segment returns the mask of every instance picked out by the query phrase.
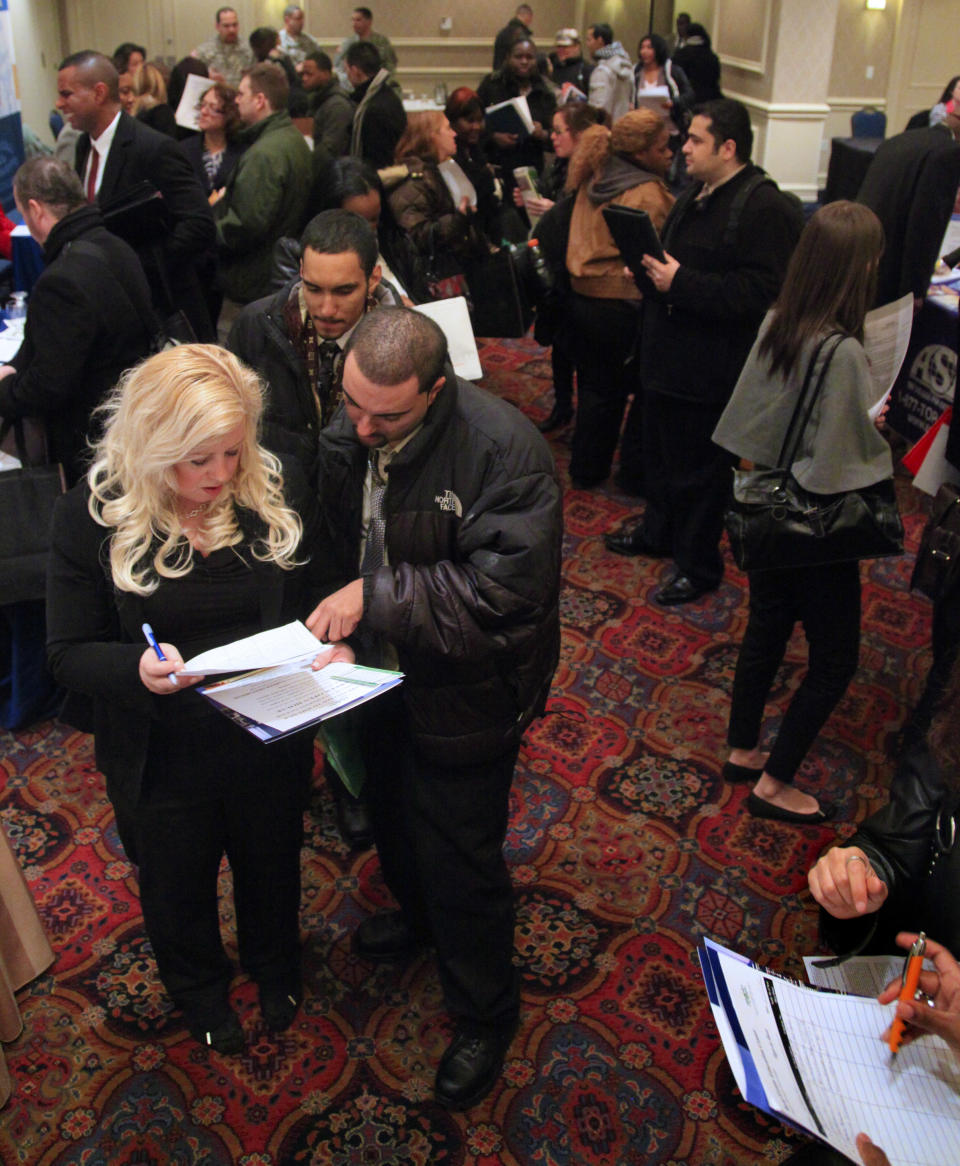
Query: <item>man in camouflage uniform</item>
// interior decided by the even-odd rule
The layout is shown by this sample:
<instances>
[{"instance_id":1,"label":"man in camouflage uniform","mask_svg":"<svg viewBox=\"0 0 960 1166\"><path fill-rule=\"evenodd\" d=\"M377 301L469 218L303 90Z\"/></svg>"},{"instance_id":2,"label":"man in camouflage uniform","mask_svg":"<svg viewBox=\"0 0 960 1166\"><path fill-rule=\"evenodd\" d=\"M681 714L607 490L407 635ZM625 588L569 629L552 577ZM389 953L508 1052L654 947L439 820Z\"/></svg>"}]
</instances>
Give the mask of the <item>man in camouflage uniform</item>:
<instances>
[{"instance_id":1,"label":"man in camouflage uniform","mask_svg":"<svg viewBox=\"0 0 960 1166\"><path fill-rule=\"evenodd\" d=\"M350 93L353 87L346 73L345 55L350 46L360 41L365 41L374 45L379 52L381 67L386 69L393 80L397 67L397 57L392 45L386 36L372 30L372 13L369 8L361 7L353 9L352 18L353 34L343 40L334 60L334 70L345 92Z\"/></svg>"},{"instance_id":2,"label":"man in camouflage uniform","mask_svg":"<svg viewBox=\"0 0 960 1166\"><path fill-rule=\"evenodd\" d=\"M245 70L249 69L256 63L251 48L239 40L239 19L236 11L228 6L217 10L215 19L217 35L196 48L191 55L207 65L210 77L216 81L223 81L236 89Z\"/></svg>"},{"instance_id":3,"label":"man in camouflage uniform","mask_svg":"<svg viewBox=\"0 0 960 1166\"><path fill-rule=\"evenodd\" d=\"M284 28L280 30L280 48L289 58L295 66L299 66L308 54L317 50L318 45L314 38L303 32L304 18L304 13L302 8L295 4L290 4L283 11Z\"/></svg>"}]
</instances>

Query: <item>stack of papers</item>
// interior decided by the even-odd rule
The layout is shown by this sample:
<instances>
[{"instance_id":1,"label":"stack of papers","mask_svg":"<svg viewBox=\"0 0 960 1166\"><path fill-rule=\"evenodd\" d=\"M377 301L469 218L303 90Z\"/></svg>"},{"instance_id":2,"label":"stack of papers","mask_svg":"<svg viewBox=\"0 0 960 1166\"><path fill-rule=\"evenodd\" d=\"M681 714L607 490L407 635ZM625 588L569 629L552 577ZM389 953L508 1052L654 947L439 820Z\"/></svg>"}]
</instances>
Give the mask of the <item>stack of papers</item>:
<instances>
[{"instance_id":1,"label":"stack of papers","mask_svg":"<svg viewBox=\"0 0 960 1166\"><path fill-rule=\"evenodd\" d=\"M243 675L200 687L196 690L222 712L262 741L273 741L361 705L401 683L404 674L347 663L332 663L314 672L311 663L325 652L332 654L332 646L319 643L301 621L295 621L281 627L256 634L188 659L179 676L203 676L244 671Z\"/></svg>"}]
</instances>

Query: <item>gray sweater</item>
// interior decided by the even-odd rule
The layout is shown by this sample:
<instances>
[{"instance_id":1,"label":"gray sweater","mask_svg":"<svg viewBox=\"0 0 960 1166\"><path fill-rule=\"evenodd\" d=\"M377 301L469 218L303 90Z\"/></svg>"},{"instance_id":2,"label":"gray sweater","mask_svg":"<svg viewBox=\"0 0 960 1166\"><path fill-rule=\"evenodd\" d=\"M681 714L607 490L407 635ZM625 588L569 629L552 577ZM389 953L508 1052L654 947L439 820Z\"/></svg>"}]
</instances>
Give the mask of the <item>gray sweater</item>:
<instances>
[{"instance_id":1,"label":"gray sweater","mask_svg":"<svg viewBox=\"0 0 960 1166\"><path fill-rule=\"evenodd\" d=\"M867 487L892 476L893 470L890 448L867 413L879 398L864 349L853 337L847 337L838 345L791 469L800 486L816 494L831 494ZM817 340L806 345L788 379L780 372L771 376L768 359L757 354L771 316L767 315L730 399L713 433L714 442L738 456L765 467L776 467L783 440ZM832 350L834 340L825 347Z\"/></svg>"}]
</instances>

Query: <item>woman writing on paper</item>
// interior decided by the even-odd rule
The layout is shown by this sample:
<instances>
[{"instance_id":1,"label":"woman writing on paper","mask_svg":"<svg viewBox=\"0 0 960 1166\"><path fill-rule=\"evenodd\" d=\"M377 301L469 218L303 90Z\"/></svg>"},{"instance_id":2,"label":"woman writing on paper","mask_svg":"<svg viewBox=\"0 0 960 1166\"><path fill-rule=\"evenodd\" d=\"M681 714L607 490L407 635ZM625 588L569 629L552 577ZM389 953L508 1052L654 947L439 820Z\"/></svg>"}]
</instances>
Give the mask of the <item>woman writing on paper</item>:
<instances>
[{"instance_id":1,"label":"woman writing on paper","mask_svg":"<svg viewBox=\"0 0 960 1166\"><path fill-rule=\"evenodd\" d=\"M256 443L262 392L257 376L221 347L189 344L162 352L127 373L104 407L105 429L86 479L61 499L55 512L47 589L48 654L54 677L70 691L91 698L97 765L104 774L126 855L137 867L145 928L155 954L160 978L195 1038L223 1054L239 1053L244 1044L243 1030L227 996L233 972L220 943L217 876L224 852L232 867L240 963L258 985L261 1012L268 1029L284 1030L294 1019L301 995L298 922L302 815L313 760L312 731L265 746L190 690L197 678L175 679L184 658L289 621L307 609L302 566L308 558L303 531L313 525L310 495L281 478L279 460ZM166 661L144 643L142 624L152 624ZM346 647L332 655L352 659Z\"/></svg>"},{"instance_id":2,"label":"woman writing on paper","mask_svg":"<svg viewBox=\"0 0 960 1166\"><path fill-rule=\"evenodd\" d=\"M885 483L893 494L891 449L867 413L877 394L862 340L865 314L873 299L884 234L880 222L867 207L840 200L821 208L808 223L792 256L779 299L765 319L730 400L713 434L714 441L737 457L760 466L778 466L782 444L808 371L811 385L823 382L790 472L802 488L816 495L836 495ZM728 730L729 758L722 771L726 780L755 783L745 805L753 816L801 824L818 824L830 817L830 810L792 785L796 771L850 682L858 664L860 624L860 578L857 560L749 572L749 618L735 673ZM785 714L769 753L760 741L765 705L796 622L801 621L809 646L808 669Z\"/></svg>"}]
</instances>

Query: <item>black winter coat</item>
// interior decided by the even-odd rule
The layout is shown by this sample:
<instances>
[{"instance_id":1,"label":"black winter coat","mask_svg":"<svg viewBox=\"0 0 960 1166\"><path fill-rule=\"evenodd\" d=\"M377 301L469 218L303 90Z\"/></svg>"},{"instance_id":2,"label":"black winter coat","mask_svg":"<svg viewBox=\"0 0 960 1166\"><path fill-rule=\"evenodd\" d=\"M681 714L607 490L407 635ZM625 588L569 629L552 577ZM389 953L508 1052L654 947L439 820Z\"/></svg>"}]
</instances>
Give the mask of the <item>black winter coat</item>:
<instances>
[{"instance_id":1,"label":"black winter coat","mask_svg":"<svg viewBox=\"0 0 960 1166\"><path fill-rule=\"evenodd\" d=\"M916 297L925 296L947 225L950 221L960 179L960 148L945 125L901 133L883 142L872 159L857 196L857 201L870 207L880 219L884 229L885 245L878 269L877 305L888 303L909 292Z\"/></svg>"},{"instance_id":2,"label":"black winter coat","mask_svg":"<svg viewBox=\"0 0 960 1166\"><path fill-rule=\"evenodd\" d=\"M91 414L124 372L149 354L154 332L149 287L136 253L129 245L105 229L97 206L81 207L59 221L50 232L44 247L45 268L31 293L23 343L11 363L18 371L0 381L0 417L41 417L46 421L52 457L62 462L70 485L85 472L87 436L92 436ZM98 248L97 255L74 251L73 244L81 240Z\"/></svg>"},{"instance_id":3,"label":"black winter coat","mask_svg":"<svg viewBox=\"0 0 960 1166\"><path fill-rule=\"evenodd\" d=\"M694 201L702 184L695 184L679 198L667 218L662 235L664 249L681 263L667 294L645 291L641 366L644 371L644 389L679 398L723 405L728 400L765 314L779 293L790 257L803 225L800 211L771 183L765 182L752 191L742 207L736 230L729 239L727 228L738 189L760 171L750 163L701 203Z\"/></svg>"},{"instance_id":4,"label":"black winter coat","mask_svg":"<svg viewBox=\"0 0 960 1166\"><path fill-rule=\"evenodd\" d=\"M542 171L546 143L529 136L512 147L500 148L490 136L484 143L489 160L499 166L505 187L511 189L515 184L512 169L525 165L534 167L538 172ZM494 72L485 77L478 88L478 95L485 109L520 95L519 83L510 75L504 72ZM556 110L556 96L543 77L537 76L533 82L533 88L526 96L532 120L540 123L549 134L553 115Z\"/></svg>"},{"instance_id":5,"label":"black winter coat","mask_svg":"<svg viewBox=\"0 0 960 1166\"><path fill-rule=\"evenodd\" d=\"M386 497L386 542L389 564L364 578L364 629L380 634L395 646L406 678L401 689L415 743L428 759L453 766L489 761L516 746L529 721L543 711L559 652L558 596L562 529L562 498L550 449L526 418L514 407L456 377L448 365L446 383L427 414L422 428L391 462ZM358 577L363 486L368 456L342 408L321 436L318 482L322 534L315 556L319 570L335 565L324 589L328 594Z\"/></svg>"},{"instance_id":6,"label":"black winter coat","mask_svg":"<svg viewBox=\"0 0 960 1166\"><path fill-rule=\"evenodd\" d=\"M97 201L102 209L107 209L146 180L161 193L170 228L150 246L136 246L158 310L168 313L177 307L185 312L200 340L215 340L215 332L195 268L198 255L202 257L215 242L215 228L213 215L202 188L176 141L122 112L104 170ZM76 170L82 178L91 146L89 136L83 133L77 143ZM167 300L166 289L171 292L172 302Z\"/></svg>"}]
</instances>

